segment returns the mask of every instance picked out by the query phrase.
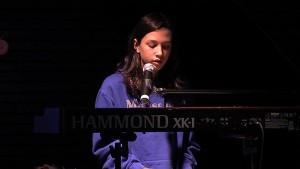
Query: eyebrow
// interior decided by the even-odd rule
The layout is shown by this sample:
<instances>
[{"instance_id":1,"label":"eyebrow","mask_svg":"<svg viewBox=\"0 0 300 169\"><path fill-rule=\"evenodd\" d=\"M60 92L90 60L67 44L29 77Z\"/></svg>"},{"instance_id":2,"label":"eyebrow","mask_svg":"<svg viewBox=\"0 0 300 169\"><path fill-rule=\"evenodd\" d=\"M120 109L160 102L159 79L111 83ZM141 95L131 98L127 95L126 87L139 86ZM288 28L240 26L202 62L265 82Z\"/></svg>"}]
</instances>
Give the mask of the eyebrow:
<instances>
[{"instance_id":1,"label":"eyebrow","mask_svg":"<svg viewBox=\"0 0 300 169\"><path fill-rule=\"evenodd\" d=\"M150 42L159 42L156 40L150 40L146 41L147 43ZM171 39L170 41L164 41L161 43L172 43Z\"/></svg>"}]
</instances>

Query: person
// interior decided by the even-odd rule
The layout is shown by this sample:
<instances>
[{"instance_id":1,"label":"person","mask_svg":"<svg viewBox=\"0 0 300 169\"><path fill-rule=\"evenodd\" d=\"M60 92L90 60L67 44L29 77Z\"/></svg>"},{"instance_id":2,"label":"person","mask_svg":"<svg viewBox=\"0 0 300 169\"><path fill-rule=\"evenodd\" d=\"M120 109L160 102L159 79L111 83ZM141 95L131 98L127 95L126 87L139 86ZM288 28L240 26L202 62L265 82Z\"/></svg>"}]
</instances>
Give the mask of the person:
<instances>
[{"instance_id":1,"label":"person","mask_svg":"<svg viewBox=\"0 0 300 169\"><path fill-rule=\"evenodd\" d=\"M145 64L150 63L154 66L153 88L162 88L181 89L190 86L179 75L178 66L173 48L174 42L174 31L172 25L166 15L160 12L152 12L142 17L130 34L128 41L128 52L124 59L118 63L116 72L106 78L103 82L97 94L95 105L96 108L143 108L142 103L140 99L141 93L143 74L143 68ZM197 164L196 154L201 150L199 145L195 140L194 135L191 131L183 132L160 132L135 132L136 136L136 140L128 143L128 157L122 157L121 164L121 168L132 169L191 169L196 168ZM115 168L115 160L110 153L110 146L115 146L115 143L121 140L102 138L101 133L93 133L92 144L92 152L97 161L98 168L107 169ZM163 94L152 91L149 98L149 107L154 108L166 107L184 105L186 101L179 99L174 99L166 100Z\"/></svg>"}]
</instances>

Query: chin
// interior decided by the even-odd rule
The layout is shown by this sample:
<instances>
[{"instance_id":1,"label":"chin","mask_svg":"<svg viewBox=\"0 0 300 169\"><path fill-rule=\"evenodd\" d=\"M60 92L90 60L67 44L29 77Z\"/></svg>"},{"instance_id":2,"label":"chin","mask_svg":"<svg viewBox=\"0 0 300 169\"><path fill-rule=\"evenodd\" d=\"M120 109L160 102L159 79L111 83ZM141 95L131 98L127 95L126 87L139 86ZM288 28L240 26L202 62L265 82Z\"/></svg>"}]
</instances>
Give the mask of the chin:
<instances>
[{"instance_id":1,"label":"chin","mask_svg":"<svg viewBox=\"0 0 300 169\"><path fill-rule=\"evenodd\" d=\"M151 63L156 67L156 70L159 70L163 67L162 64L155 62Z\"/></svg>"}]
</instances>

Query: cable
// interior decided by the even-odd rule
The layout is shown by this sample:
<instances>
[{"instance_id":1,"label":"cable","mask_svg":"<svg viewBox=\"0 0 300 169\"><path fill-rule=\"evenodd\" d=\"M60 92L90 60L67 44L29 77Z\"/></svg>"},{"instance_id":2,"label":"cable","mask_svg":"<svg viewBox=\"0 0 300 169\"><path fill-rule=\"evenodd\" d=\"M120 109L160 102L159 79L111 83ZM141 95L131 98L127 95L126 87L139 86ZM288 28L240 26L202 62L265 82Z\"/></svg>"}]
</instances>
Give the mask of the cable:
<instances>
[{"instance_id":1,"label":"cable","mask_svg":"<svg viewBox=\"0 0 300 169\"><path fill-rule=\"evenodd\" d=\"M261 145L259 159L258 165L258 169L261 169L262 163L263 152L264 146L264 128L260 122L256 122L257 126L258 124L261 130Z\"/></svg>"}]
</instances>

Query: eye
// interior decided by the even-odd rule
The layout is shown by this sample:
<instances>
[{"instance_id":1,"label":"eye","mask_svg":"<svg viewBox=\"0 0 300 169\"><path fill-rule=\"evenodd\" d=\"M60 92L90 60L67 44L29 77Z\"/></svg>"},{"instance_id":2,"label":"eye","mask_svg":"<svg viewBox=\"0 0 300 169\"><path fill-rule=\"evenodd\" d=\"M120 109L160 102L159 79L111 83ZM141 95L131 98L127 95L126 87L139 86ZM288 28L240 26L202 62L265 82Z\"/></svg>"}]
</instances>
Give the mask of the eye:
<instances>
[{"instance_id":1,"label":"eye","mask_svg":"<svg viewBox=\"0 0 300 169\"><path fill-rule=\"evenodd\" d=\"M159 44L156 42L151 41L152 42L147 43L150 48L154 48Z\"/></svg>"},{"instance_id":2,"label":"eye","mask_svg":"<svg viewBox=\"0 0 300 169\"><path fill-rule=\"evenodd\" d=\"M173 46L171 45L163 45L162 48L166 50L171 48Z\"/></svg>"},{"instance_id":3,"label":"eye","mask_svg":"<svg viewBox=\"0 0 300 169\"><path fill-rule=\"evenodd\" d=\"M149 44L148 46L151 48L154 48L158 45Z\"/></svg>"}]
</instances>

